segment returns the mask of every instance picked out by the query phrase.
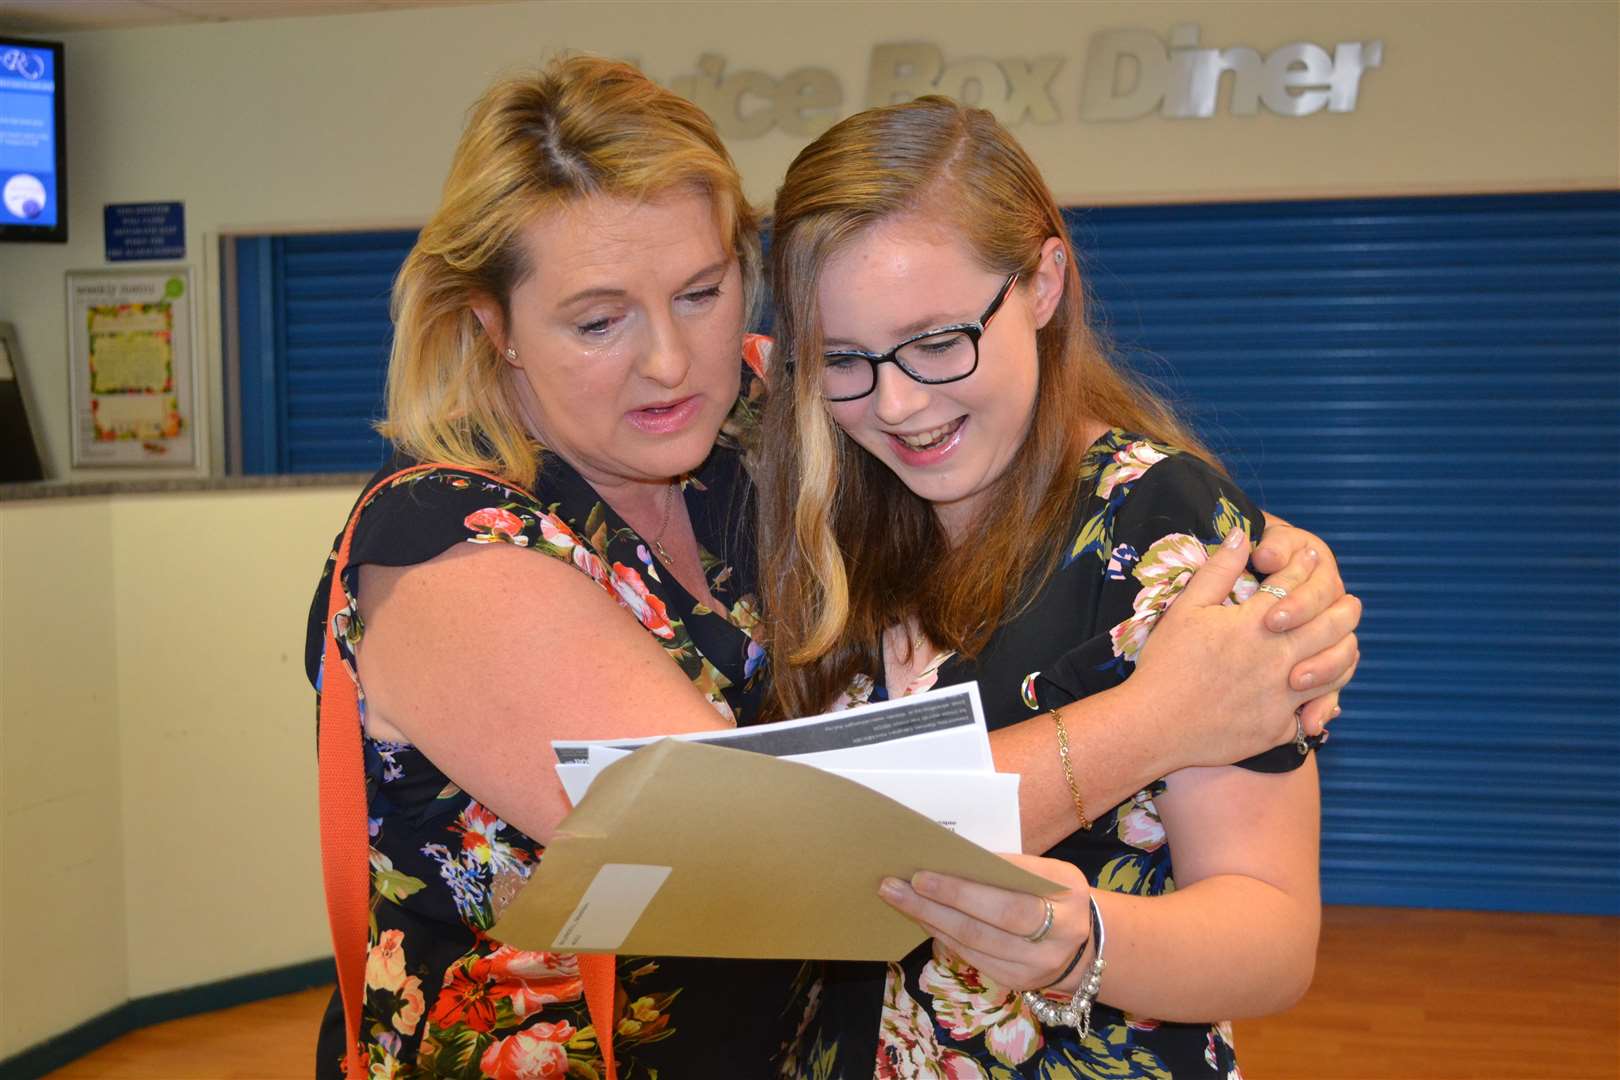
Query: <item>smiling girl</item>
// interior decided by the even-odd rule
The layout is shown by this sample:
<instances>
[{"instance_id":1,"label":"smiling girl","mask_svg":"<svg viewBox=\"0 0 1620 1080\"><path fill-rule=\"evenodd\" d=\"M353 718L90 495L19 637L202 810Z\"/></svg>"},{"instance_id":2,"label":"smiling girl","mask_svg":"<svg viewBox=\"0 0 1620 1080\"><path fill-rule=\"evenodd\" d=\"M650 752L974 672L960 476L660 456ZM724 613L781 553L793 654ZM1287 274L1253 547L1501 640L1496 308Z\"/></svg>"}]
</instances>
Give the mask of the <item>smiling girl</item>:
<instances>
[{"instance_id":1,"label":"smiling girl","mask_svg":"<svg viewBox=\"0 0 1620 1080\"><path fill-rule=\"evenodd\" d=\"M1064 218L1032 162L989 113L931 97L859 114L833 127L796 158L777 197L772 255L781 353L792 378L769 401L763 426L782 435L763 446L765 589L776 656L776 707L792 715L849 700L977 679L992 731L1039 717L1058 735L1052 765L1074 806L1066 827L1011 857L1068 889L1047 899L930 874L884 882L881 895L935 938L873 982L839 969L826 976L824 1022L810 1024L799 1062L863 1044L851 999L882 992L877 1075L898 1077L1235 1076L1226 1019L1288 1007L1310 984L1318 924L1316 769L1304 723L1277 748L1233 765L1183 768L1111 803L1091 799L1085 777L1111 763L1070 751L1099 715L1131 710L1134 670L1154 664L1160 640L1149 635L1175 601L1226 625L1234 651L1257 640L1264 615L1290 588L1236 573L1264 518L1170 410L1111 363L1089 328ZM1151 718L1173 728L1205 701L1245 692L1220 659L1180 674L1195 686L1187 710ZM1215 561L1233 563L1224 580L1193 572ZM1353 623L1357 602L1346 597L1338 615Z\"/></svg>"}]
</instances>

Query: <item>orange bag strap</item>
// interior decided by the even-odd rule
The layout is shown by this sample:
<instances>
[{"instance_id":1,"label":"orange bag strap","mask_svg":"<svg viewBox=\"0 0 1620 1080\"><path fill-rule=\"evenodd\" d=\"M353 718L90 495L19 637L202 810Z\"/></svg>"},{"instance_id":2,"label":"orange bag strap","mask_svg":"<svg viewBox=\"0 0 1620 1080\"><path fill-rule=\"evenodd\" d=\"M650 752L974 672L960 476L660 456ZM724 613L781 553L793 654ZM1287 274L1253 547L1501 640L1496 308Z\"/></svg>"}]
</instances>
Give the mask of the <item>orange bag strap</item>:
<instances>
[{"instance_id":1,"label":"orange bag strap","mask_svg":"<svg viewBox=\"0 0 1620 1080\"><path fill-rule=\"evenodd\" d=\"M424 464L399 470L372 486L357 504L346 525L333 568L324 633L323 670L318 723L318 783L323 879L345 1026L345 1069L348 1080L361 1080L370 1073L359 1044L370 921L370 847L357 679L346 672L333 629L335 617L348 606L343 580L359 515L379 490L410 474L448 467L513 487L500 477L474 469ZM616 958L610 954L579 954L578 961L591 1022L597 1034L604 1065L603 1080L617 1080L612 1042L616 981Z\"/></svg>"}]
</instances>

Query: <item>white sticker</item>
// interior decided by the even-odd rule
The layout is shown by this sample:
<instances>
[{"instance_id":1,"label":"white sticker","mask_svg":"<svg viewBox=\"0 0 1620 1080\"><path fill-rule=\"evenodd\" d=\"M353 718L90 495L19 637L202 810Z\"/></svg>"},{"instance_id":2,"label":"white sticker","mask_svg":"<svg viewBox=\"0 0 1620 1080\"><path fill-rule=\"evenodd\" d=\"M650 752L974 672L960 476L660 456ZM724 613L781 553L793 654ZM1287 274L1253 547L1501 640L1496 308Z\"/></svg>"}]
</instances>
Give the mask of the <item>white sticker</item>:
<instances>
[{"instance_id":1,"label":"white sticker","mask_svg":"<svg viewBox=\"0 0 1620 1080\"><path fill-rule=\"evenodd\" d=\"M621 945L671 872L671 866L609 863L602 866L552 944L553 948L563 951L594 950L615 950Z\"/></svg>"}]
</instances>

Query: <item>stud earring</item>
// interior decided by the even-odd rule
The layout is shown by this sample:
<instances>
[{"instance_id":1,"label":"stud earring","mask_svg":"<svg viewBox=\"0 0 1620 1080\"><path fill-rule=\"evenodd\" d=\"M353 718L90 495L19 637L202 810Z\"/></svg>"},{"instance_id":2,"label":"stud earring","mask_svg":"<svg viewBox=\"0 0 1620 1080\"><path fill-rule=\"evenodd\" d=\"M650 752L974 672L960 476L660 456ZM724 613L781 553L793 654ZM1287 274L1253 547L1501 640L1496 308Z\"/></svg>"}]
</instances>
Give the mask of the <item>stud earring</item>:
<instances>
[{"instance_id":1,"label":"stud earring","mask_svg":"<svg viewBox=\"0 0 1620 1080\"><path fill-rule=\"evenodd\" d=\"M1063 265L1066 260L1066 253L1060 248L1054 252L1054 260L1059 265Z\"/></svg>"},{"instance_id":2,"label":"stud earring","mask_svg":"<svg viewBox=\"0 0 1620 1080\"><path fill-rule=\"evenodd\" d=\"M514 363L518 360L518 355L514 347L508 346L505 350L504 355L507 361Z\"/></svg>"}]
</instances>

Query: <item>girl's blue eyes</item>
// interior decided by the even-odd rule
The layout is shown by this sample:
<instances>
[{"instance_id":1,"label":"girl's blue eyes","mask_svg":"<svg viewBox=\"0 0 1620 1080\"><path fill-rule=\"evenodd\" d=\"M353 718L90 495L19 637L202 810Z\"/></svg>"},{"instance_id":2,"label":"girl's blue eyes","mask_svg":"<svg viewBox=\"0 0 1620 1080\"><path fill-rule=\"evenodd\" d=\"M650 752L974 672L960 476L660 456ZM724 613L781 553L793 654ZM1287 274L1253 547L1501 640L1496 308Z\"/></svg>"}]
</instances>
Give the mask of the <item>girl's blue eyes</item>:
<instances>
[{"instance_id":1,"label":"girl's blue eyes","mask_svg":"<svg viewBox=\"0 0 1620 1080\"><path fill-rule=\"evenodd\" d=\"M622 316L607 317L576 325L576 332L583 336L602 336L621 320ZM677 298L683 301L698 304L705 303L718 297L721 293L721 286L717 284L710 287L682 294Z\"/></svg>"}]
</instances>

